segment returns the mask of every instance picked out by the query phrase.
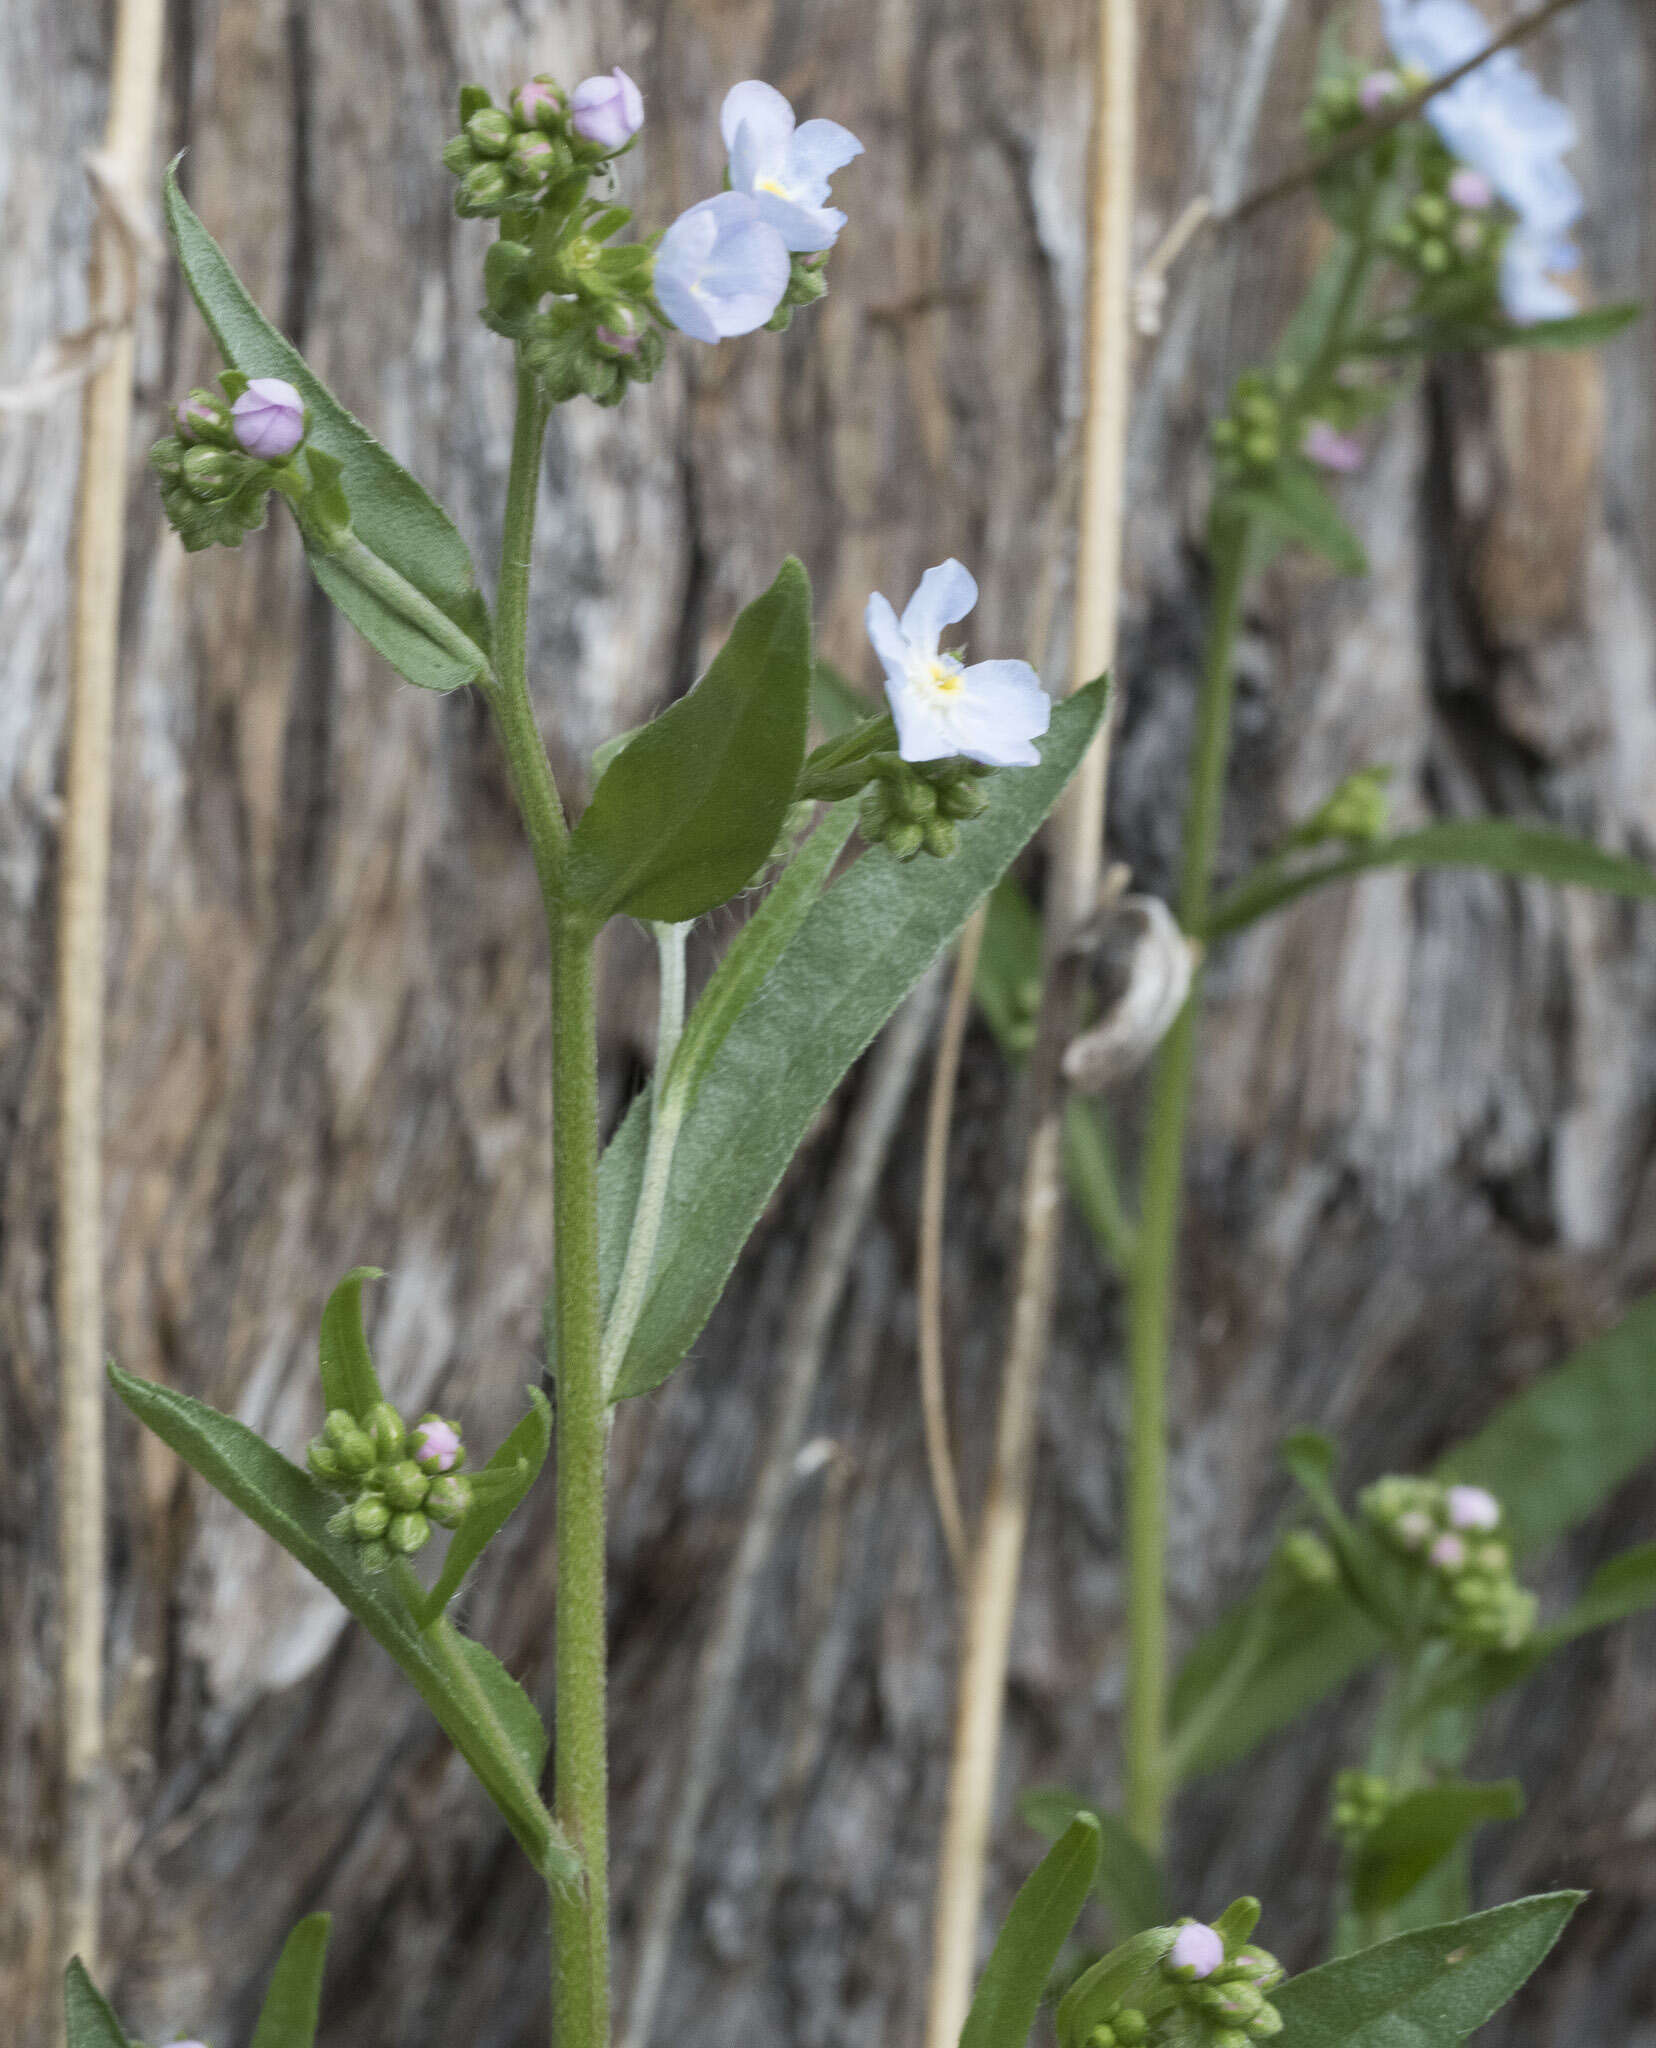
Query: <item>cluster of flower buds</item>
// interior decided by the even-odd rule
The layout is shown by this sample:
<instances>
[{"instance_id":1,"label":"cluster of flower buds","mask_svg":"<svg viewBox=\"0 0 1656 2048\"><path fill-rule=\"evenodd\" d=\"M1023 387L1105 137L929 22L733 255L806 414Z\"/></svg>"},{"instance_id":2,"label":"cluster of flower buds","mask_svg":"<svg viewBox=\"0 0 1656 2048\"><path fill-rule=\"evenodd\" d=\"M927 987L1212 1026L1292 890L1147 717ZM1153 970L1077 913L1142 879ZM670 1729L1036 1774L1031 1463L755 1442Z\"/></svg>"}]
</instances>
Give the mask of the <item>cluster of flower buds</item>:
<instances>
[{"instance_id":1,"label":"cluster of flower buds","mask_svg":"<svg viewBox=\"0 0 1656 2048\"><path fill-rule=\"evenodd\" d=\"M1331 1810L1332 1829L1337 1839L1349 1850L1356 1849L1381 1822L1395 1802L1393 1787L1386 1778L1357 1768L1339 1771L1334 1782Z\"/></svg>"},{"instance_id":2,"label":"cluster of flower buds","mask_svg":"<svg viewBox=\"0 0 1656 2048\"><path fill-rule=\"evenodd\" d=\"M1263 483L1277 468L1289 443L1291 403L1298 389L1298 375L1285 366L1271 372L1250 369L1237 379L1228 409L1210 431L1222 480L1234 483Z\"/></svg>"},{"instance_id":3,"label":"cluster of flower buds","mask_svg":"<svg viewBox=\"0 0 1656 2048\"><path fill-rule=\"evenodd\" d=\"M947 858L958 849L958 823L980 816L990 801L978 784L993 771L986 765L958 755L933 762L909 763L894 754L881 754L868 761L871 778L859 804L859 826L868 843L883 845L904 863L922 853Z\"/></svg>"},{"instance_id":4,"label":"cluster of flower buds","mask_svg":"<svg viewBox=\"0 0 1656 2048\"><path fill-rule=\"evenodd\" d=\"M278 377L250 379L232 370L221 375L222 394L196 388L174 409L175 432L153 446L149 461L160 479L161 496L169 521L192 553L216 544L239 546L244 535L262 526L271 488L286 488L302 493L305 487L292 463L305 442L308 415L300 392Z\"/></svg>"},{"instance_id":5,"label":"cluster of flower buds","mask_svg":"<svg viewBox=\"0 0 1656 2048\"><path fill-rule=\"evenodd\" d=\"M1149 2039L1150 2023L1145 2013L1138 2008L1117 2002L1105 2018L1092 2028L1087 2037L1087 2048L1135 2048Z\"/></svg>"},{"instance_id":6,"label":"cluster of flower buds","mask_svg":"<svg viewBox=\"0 0 1656 2048\"><path fill-rule=\"evenodd\" d=\"M1401 74L1391 69L1365 72L1358 68L1347 66L1326 73L1317 83L1302 119L1307 140L1315 147L1322 148L1379 115L1402 99L1409 88Z\"/></svg>"},{"instance_id":7,"label":"cluster of flower buds","mask_svg":"<svg viewBox=\"0 0 1656 2048\"><path fill-rule=\"evenodd\" d=\"M1499 1500L1483 1487L1393 1475L1376 1482L1361 1495L1362 1512L1391 1548L1417 1567L1426 1591L1428 1628L1474 1649L1510 1651L1520 1648L1534 1630L1537 1601L1514 1577L1510 1550L1500 1536L1503 1514Z\"/></svg>"},{"instance_id":8,"label":"cluster of flower buds","mask_svg":"<svg viewBox=\"0 0 1656 2048\"><path fill-rule=\"evenodd\" d=\"M630 146L644 121L642 94L632 80L618 67L606 76L589 78L567 94L552 76L539 75L512 95L509 109L497 106L485 87L463 86L460 97L461 132L443 148L443 162L459 181L454 204L460 217L498 217L511 209L538 207L572 177L582 189L591 173Z\"/></svg>"},{"instance_id":9,"label":"cluster of flower buds","mask_svg":"<svg viewBox=\"0 0 1656 2048\"><path fill-rule=\"evenodd\" d=\"M1463 289L1481 279L1492 304L1498 289L1497 260L1507 232L1508 218L1497 209L1497 194L1484 172L1459 162L1436 140L1421 151L1421 188L1386 232L1386 247L1401 266L1429 284L1450 280Z\"/></svg>"},{"instance_id":10,"label":"cluster of flower buds","mask_svg":"<svg viewBox=\"0 0 1656 2048\"><path fill-rule=\"evenodd\" d=\"M1249 2048L1249 2044L1270 2039L1282 2031L1283 2021L1267 1994L1285 1975L1276 1958L1247 1940L1228 1945L1218 1928L1191 1920L1182 1924L1162 1967L1164 1977L1179 1995L1173 2010L1198 2023L1196 2037L1210 2048ZM1188 2026L1172 2029L1165 2015L1151 2038L1191 2038Z\"/></svg>"},{"instance_id":11,"label":"cluster of flower buds","mask_svg":"<svg viewBox=\"0 0 1656 2048\"><path fill-rule=\"evenodd\" d=\"M472 1484L462 1471L467 1457L456 1424L428 1412L408 1430L394 1406L381 1400L359 1419L343 1408L329 1412L322 1431L307 1447L307 1463L312 1474L329 1490L347 1497L347 1502L329 1522L330 1533L357 1542L366 1569L383 1571L396 1556L413 1557L430 1539L433 1524L455 1529L472 1504Z\"/></svg>"}]
</instances>

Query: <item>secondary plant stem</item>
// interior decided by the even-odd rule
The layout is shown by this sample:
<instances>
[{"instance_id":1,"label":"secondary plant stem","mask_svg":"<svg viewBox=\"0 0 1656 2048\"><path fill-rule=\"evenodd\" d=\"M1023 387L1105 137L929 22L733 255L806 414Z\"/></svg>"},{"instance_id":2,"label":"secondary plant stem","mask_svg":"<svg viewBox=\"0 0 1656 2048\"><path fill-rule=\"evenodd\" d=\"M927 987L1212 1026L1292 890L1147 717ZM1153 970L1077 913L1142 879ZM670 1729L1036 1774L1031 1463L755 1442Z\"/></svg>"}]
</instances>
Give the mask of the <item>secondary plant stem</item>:
<instances>
[{"instance_id":1,"label":"secondary plant stem","mask_svg":"<svg viewBox=\"0 0 1656 2048\"><path fill-rule=\"evenodd\" d=\"M1128 1667L1125 1740L1126 1819L1133 1832L1154 1852L1161 1844L1167 1786L1164 1755L1167 1683L1165 1618L1167 1374L1184 1150L1201 983L1199 970L1184 1008L1157 1056L1142 1174L1140 1235L1128 1293L1128 1354L1131 1406L1126 1519L1128 1562ZM1235 649L1249 549L1249 520L1220 510L1212 532L1214 579L1184 843L1179 912L1186 932L1202 929L1221 817L1230 731Z\"/></svg>"}]
</instances>

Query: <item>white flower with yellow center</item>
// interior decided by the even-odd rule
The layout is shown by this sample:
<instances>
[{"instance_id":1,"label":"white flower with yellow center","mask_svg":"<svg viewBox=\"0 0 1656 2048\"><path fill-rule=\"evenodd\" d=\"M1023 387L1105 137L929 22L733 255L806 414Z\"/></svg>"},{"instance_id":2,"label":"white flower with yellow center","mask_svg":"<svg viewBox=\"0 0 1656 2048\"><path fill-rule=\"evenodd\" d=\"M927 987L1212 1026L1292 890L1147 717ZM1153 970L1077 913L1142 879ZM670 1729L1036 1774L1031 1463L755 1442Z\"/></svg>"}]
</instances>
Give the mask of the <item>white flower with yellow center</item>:
<instances>
[{"instance_id":1,"label":"white flower with yellow center","mask_svg":"<svg viewBox=\"0 0 1656 2048\"><path fill-rule=\"evenodd\" d=\"M780 233L789 252L808 253L830 249L846 221L845 213L827 205L830 175L862 153L862 143L838 122L814 118L796 127L793 109L784 95L761 80L747 80L731 88L721 108L721 130L729 155L730 188L758 200L762 218Z\"/></svg>"},{"instance_id":2,"label":"white flower with yellow center","mask_svg":"<svg viewBox=\"0 0 1656 2048\"><path fill-rule=\"evenodd\" d=\"M977 603L978 588L970 572L956 559L928 569L899 620L890 602L879 592L869 596L865 616L867 634L885 670L886 690L904 761L921 762L961 756L996 767L1036 765L1041 757L1032 742L1048 730L1052 705L1033 668L1025 661L1002 658L966 666L957 656L940 652L942 629L963 619Z\"/></svg>"}]
</instances>

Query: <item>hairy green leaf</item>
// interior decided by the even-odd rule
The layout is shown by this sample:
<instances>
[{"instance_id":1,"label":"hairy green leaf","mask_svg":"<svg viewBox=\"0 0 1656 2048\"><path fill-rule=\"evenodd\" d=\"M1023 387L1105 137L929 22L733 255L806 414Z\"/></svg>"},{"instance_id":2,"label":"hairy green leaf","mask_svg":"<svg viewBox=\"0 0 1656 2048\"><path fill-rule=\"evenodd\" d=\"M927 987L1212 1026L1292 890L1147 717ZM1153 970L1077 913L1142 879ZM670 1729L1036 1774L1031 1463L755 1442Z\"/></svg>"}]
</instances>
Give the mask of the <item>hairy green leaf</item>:
<instances>
[{"instance_id":1,"label":"hairy green leaf","mask_svg":"<svg viewBox=\"0 0 1656 2048\"><path fill-rule=\"evenodd\" d=\"M1040 767L1003 771L990 785L990 810L963 828L959 852L947 860L901 864L880 849L863 856L811 906L793 939L719 1047L676 1144L652 1281L618 1381L618 1397L647 1392L675 1369L712 1310L739 1253L806 1132L846 1072L1049 812L1097 728L1107 697L1101 680L1055 708ZM608 1216L625 1205L605 1184L637 1174L642 1139L627 1127L648 1111L637 1107L604 1158L600 1199Z\"/></svg>"},{"instance_id":2,"label":"hairy green leaf","mask_svg":"<svg viewBox=\"0 0 1656 2048\"><path fill-rule=\"evenodd\" d=\"M960 2041L960 2048L1025 2048L1048 1980L1092 1886L1100 1851L1100 1831L1095 1815L1081 1811L1018 1893L979 1981Z\"/></svg>"},{"instance_id":3,"label":"hairy green leaf","mask_svg":"<svg viewBox=\"0 0 1656 2048\"><path fill-rule=\"evenodd\" d=\"M1391 333L1384 326L1361 338L1356 352L1380 356L1411 356L1493 351L1510 348L1538 351L1561 351L1599 345L1616 338L1641 317L1645 309L1639 302L1620 302L1599 306L1574 316L1530 323L1424 321Z\"/></svg>"},{"instance_id":4,"label":"hairy green leaf","mask_svg":"<svg viewBox=\"0 0 1656 2048\"><path fill-rule=\"evenodd\" d=\"M1271 861L1220 898L1201 933L1208 942L1243 928L1313 890L1380 868L1468 868L1583 887L1632 898L1656 898L1656 871L1550 827L1527 824L1504 818L1479 818L1446 821L1300 867Z\"/></svg>"},{"instance_id":5,"label":"hairy green leaf","mask_svg":"<svg viewBox=\"0 0 1656 2048\"><path fill-rule=\"evenodd\" d=\"M298 388L309 411L309 444L338 460L341 484L356 537L477 644L479 661L468 664L398 613L323 550L306 544L312 570L326 593L364 637L411 683L442 692L472 681L487 658L491 631L468 551L453 524L422 485L348 412L262 314L178 187L175 162L165 177L166 217L190 290L228 363L249 377L280 376Z\"/></svg>"},{"instance_id":6,"label":"hairy green leaf","mask_svg":"<svg viewBox=\"0 0 1656 2048\"><path fill-rule=\"evenodd\" d=\"M804 758L812 669L809 583L801 565L790 557L769 590L743 610L724 645L696 687L636 734L606 770L566 849L565 884L569 899L597 922L617 914L668 922L685 922L729 900L751 881L775 849Z\"/></svg>"},{"instance_id":7,"label":"hairy green leaf","mask_svg":"<svg viewBox=\"0 0 1656 2048\"><path fill-rule=\"evenodd\" d=\"M1170 1918L1161 1866L1119 1816L1081 1800L1063 1787L1036 1787L1020 1796L1019 1811L1026 1823L1051 1840L1056 1840L1080 1813L1090 1813L1100 1826L1101 1848L1094 1889L1109 1914L1117 1937L1123 1940Z\"/></svg>"},{"instance_id":8,"label":"hairy green leaf","mask_svg":"<svg viewBox=\"0 0 1656 2048\"><path fill-rule=\"evenodd\" d=\"M68 2048L133 2048L128 2038L78 1957L71 1958L65 1977L65 2005Z\"/></svg>"},{"instance_id":9,"label":"hairy green leaf","mask_svg":"<svg viewBox=\"0 0 1656 2048\"><path fill-rule=\"evenodd\" d=\"M178 1391L136 1378L111 1365L108 1375L117 1394L148 1427L246 1516L269 1534L356 1617L402 1668L504 1817L535 1867L550 1879L568 1880L579 1872L578 1857L543 1805L522 1760L524 1717L535 1712L525 1696L512 1706L512 1726L502 1722L502 1685L483 1682L469 1649L444 1618L423 1634L414 1619L423 1592L405 1565L375 1576L364 1571L357 1546L326 1527L336 1503L310 1478L243 1424ZM501 1670L501 1684L514 1684Z\"/></svg>"},{"instance_id":10,"label":"hairy green leaf","mask_svg":"<svg viewBox=\"0 0 1656 2048\"><path fill-rule=\"evenodd\" d=\"M381 1269L360 1265L347 1274L332 1292L323 1310L319 1339L319 1364L325 1410L345 1410L359 1419L384 1398L364 1333L361 1300L364 1283L385 1277Z\"/></svg>"},{"instance_id":11,"label":"hairy green leaf","mask_svg":"<svg viewBox=\"0 0 1656 2048\"><path fill-rule=\"evenodd\" d=\"M330 1915L319 1912L301 1921L287 1939L272 1976L254 2033L250 2048L313 2048L319 2019L322 1983L331 1924Z\"/></svg>"},{"instance_id":12,"label":"hairy green leaf","mask_svg":"<svg viewBox=\"0 0 1656 2048\"><path fill-rule=\"evenodd\" d=\"M1284 2023L1277 2048L1454 2048L1513 1995L1546 1957L1584 1893L1561 1892L1532 1897L1440 1926L1410 1932L1294 1978L1271 1995Z\"/></svg>"},{"instance_id":13,"label":"hairy green leaf","mask_svg":"<svg viewBox=\"0 0 1656 2048\"><path fill-rule=\"evenodd\" d=\"M483 1470L476 1499L452 1534L439 1576L419 1609L420 1626L429 1627L446 1609L475 1563L525 1496L543 1468L551 1438L551 1411L545 1396L538 1388L529 1388L530 1410L516 1425Z\"/></svg>"},{"instance_id":14,"label":"hairy green leaf","mask_svg":"<svg viewBox=\"0 0 1656 2048\"><path fill-rule=\"evenodd\" d=\"M1086 2048L1092 2031L1120 2003L1129 2001L1142 1981L1161 1964L1170 1951L1177 1934L1176 1926L1154 1926L1129 1939L1082 1973L1066 1991L1057 2006L1056 2025L1061 2048Z\"/></svg>"},{"instance_id":15,"label":"hairy green leaf","mask_svg":"<svg viewBox=\"0 0 1656 2048\"><path fill-rule=\"evenodd\" d=\"M1382 1911L1401 1903L1478 1825L1491 1820L1515 1818L1523 1812L1523 1789L1516 1779L1485 1783L1453 1781L1418 1790L1397 1802L1363 1841L1352 1870L1352 1902L1362 1912Z\"/></svg>"}]
</instances>

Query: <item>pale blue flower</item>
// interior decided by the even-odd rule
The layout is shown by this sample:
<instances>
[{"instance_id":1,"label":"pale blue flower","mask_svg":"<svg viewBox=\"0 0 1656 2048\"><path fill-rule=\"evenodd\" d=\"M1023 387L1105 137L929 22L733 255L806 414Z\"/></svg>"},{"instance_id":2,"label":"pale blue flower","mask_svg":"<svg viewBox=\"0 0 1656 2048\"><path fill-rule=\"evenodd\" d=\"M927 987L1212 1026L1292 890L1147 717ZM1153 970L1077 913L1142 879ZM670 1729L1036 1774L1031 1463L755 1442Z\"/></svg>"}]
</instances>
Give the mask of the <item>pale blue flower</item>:
<instances>
[{"instance_id":1,"label":"pale blue flower","mask_svg":"<svg viewBox=\"0 0 1656 2048\"><path fill-rule=\"evenodd\" d=\"M845 224L846 214L828 205L830 175L862 153L862 143L838 122L812 118L796 128L792 105L778 90L759 80L747 80L731 88L721 108L721 131L728 151L731 190L751 195L760 205L764 219L779 232L790 252L807 253L830 249Z\"/></svg>"},{"instance_id":2,"label":"pale blue flower","mask_svg":"<svg viewBox=\"0 0 1656 2048\"><path fill-rule=\"evenodd\" d=\"M1052 705L1032 666L1021 660L992 660L966 667L957 656L939 652L943 628L964 618L977 603L978 588L969 571L955 559L927 570L899 620L887 598L876 592L868 600L865 617L869 638L885 670L886 690L904 761L923 762L961 755L996 767L1034 765L1041 759L1032 742L1048 730Z\"/></svg>"},{"instance_id":3,"label":"pale blue flower","mask_svg":"<svg viewBox=\"0 0 1656 2048\"><path fill-rule=\"evenodd\" d=\"M701 202L681 214L664 235L656 253L653 288L661 308L674 327L706 343L748 333L763 326L778 309L790 279L790 258L781 234L763 218L758 203L748 194L730 191Z\"/></svg>"},{"instance_id":4,"label":"pale blue flower","mask_svg":"<svg viewBox=\"0 0 1656 2048\"><path fill-rule=\"evenodd\" d=\"M608 75L586 78L573 89L569 102L572 129L584 140L612 152L621 150L642 128L644 121L644 103L639 87L620 67L614 67Z\"/></svg>"},{"instance_id":5,"label":"pale blue flower","mask_svg":"<svg viewBox=\"0 0 1656 2048\"><path fill-rule=\"evenodd\" d=\"M1554 275L1575 268L1578 255L1567 237L1584 209L1580 187L1561 160L1578 138L1570 109L1546 94L1512 49L1498 52L1457 84L1428 102L1425 112L1452 154L1481 174L1519 218L1502 265L1502 297L1511 318L1522 323L1575 313L1576 303ZM1487 46L1491 26L1471 0L1381 0L1387 35L1397 60L1433 78L1444 74Z\"/></svg>"}]
</instances>

